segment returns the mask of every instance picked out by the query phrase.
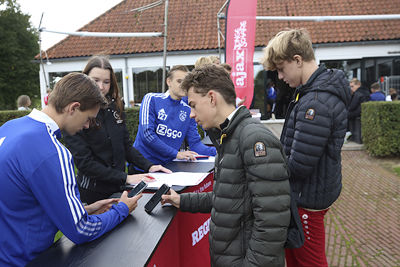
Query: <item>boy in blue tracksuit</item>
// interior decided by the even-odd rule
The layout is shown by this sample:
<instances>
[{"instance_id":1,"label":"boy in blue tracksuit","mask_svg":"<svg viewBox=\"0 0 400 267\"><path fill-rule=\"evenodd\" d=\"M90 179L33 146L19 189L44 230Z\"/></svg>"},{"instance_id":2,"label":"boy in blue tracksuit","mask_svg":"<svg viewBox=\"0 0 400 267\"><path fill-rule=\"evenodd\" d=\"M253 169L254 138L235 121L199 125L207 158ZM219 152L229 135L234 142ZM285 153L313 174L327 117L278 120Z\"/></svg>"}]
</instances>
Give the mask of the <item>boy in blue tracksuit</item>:
<instances>
[{"instance_id":1,"label":"boy in blue tracksuit","mask_svg":"<svg viewBox=\"0 0 400 267\"><path fill-rule=\"evenodd\" d=\"M49 247L53 242L55 233L60 230L72 241L78 244L96 239L113 228L126 218L131 211L136 207L138 198L128 198L125 191L119 202L115 199L103 200L84 207L81 202L75 179L74 170L71 153L58 141L61 129L71 134L89 126L89 120L95 117L104 100L94 81L84 74L78 73L71 73L59 81L49 99L49 104L42 111L34 110L27 116L7 122L0 129L0 266L23 266ZM95 213L99 215L89 215Z\"/></svg>"},{"instance_id":2,"label":"boy in blue tracksuit","mask_svg":"<svg viewBox=\"0 0 400 267\"><path fill-rule=\"evenodd\" d=\"M215 156L216 152L215 147L208 147L201 142L197 129L197 124L195 120L190 118L190 108L187 102L184 91L180 88L180 84L186 75L188 71L185 66L180 65L172 68L167 77L167 83L170 90L166 93L148 93L143 99L140 110L138 132L133 146L141 152L143 156L155 164L164 164L169 162L176 158L194 160L196 154ZM178 151L186 138L191 151Z\"/></svg>"}]
</instances>

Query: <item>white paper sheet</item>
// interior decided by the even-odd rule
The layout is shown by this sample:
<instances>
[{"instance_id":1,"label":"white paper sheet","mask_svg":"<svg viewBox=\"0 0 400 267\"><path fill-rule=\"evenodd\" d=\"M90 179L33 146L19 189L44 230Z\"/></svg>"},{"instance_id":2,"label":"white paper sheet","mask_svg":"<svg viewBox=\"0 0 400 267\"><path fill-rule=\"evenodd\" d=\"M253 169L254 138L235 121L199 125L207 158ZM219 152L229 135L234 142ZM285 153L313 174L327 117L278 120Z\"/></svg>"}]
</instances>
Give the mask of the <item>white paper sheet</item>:
<instances>
[{"instance_id":1,"label":"white paper sheet","mask_svg":"<svg viewBox=\"0 0 400 267\"><path fill-rule=\"evenodd\" d=\"M148 182L148 188L154 188L158 189L161 185L165 183L169 186L175 185L182 186L189 186L198 185L201 181L202 183L203 179L210 173L180 172L175 172L170 174L164 173L149 173L149 176L153 177L156 181L152 182Z\"/></svg>"},{"instance_id":2,"label":"white paper sheet","mask_svg":"<svg viewBox=\"0 0 400 267\"><path fill-rule=\"evenodd\" d=\"M208 156L210 157L198 159L194 161L183 159L175 159L172 161L185 162L201 162L199 163L204 162L215 162L215 157L213 156ZM203 155L198 155L201 156Z\"/></svg>"}]
</instances>

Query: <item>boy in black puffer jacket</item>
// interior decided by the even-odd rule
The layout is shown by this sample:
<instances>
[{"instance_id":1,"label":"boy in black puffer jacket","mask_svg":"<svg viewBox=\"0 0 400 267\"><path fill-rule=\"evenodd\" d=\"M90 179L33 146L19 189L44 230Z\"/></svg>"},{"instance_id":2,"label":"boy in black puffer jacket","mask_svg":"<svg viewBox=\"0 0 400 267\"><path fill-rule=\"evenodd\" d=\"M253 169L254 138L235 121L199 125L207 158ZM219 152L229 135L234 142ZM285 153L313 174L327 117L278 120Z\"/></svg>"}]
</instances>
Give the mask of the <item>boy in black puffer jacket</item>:
<instances>
[{"instance_id":1,"label":"boy in black puffer jacket","mask_svg":"<svg viewBox=\"0 0 400 267\"><path fill-rule=\"evenodd\" d=\"M324 217L329 208L339 196L342 188L341 176L341 151L347 126L347 107L350 101L350 91L349 84L342 71L326 69L324 65L318 66L316 62L310 36L303 30L287 30L279 33L272 39L264 50L264 55L261 62L267 70L277 70L279 79L284 80L291 87L296 87L294 99L289 105L281 137L281 141L288 160L288 164L291 174L290 179L291 187L294 192L302 221L305 235L305 241L304 246L298 249L286 249L287 266L327 266L325 247Z\"/></svg>"},{"instance_id":2,"label":"boy in black puffer jacket","mask_svg":"<svg viewBox=\"0 0 400 267\"><path fill-rule=\"evenodd\" d=\"M289 176L284 154L279 140L265 127L259 121L252 119L249 110L243 106L236 108L236 97L234 85L230 77L222 67L214 65L209 65L196 69L187 75L181 85L184 90L188 92L188 98L191 109L190 117L195 119L204 129L210 130L210 136L218 151L215 161L214 183L212 192L202 193L188 193L179 195L172 190L170 195L163 195L163 202L169 202L183 211L211 213L209 238L211 266L284 266L284 246L287 236L287 231L290 219L290 193Z\"/></svg>"}]
</instances>

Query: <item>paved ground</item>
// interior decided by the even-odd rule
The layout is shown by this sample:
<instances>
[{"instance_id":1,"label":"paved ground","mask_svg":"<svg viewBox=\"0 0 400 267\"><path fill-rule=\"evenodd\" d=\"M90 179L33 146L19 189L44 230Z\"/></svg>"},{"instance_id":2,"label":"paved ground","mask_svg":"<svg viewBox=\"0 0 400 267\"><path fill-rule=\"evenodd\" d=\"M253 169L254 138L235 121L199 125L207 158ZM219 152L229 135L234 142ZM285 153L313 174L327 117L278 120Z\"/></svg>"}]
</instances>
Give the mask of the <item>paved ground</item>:
<instances>
[{"instance_id":1,"label":"paved ground","mask_svg":"<svg viewBox=\"0 0 400 267\"><path fill-rule=\"evenodd\" d=\"M382 168L364 151L342 151L343 181L343 189L340 197L331 208L326 217L326 223L327 253L329 266L400 266L400 177Z\"/></svg>"},{"instance_id":2,"label":"paved ground","mask_svg":"<svg viewBox=\"0 0 400 267\"><path fill-rule=\"evenodd\" d=\"M400 267L400 177L380 167L375 160L364 151L362 145L350 142L343 146L342 153L342 163L343 187L341 195L331 208L326 217L326 248L329 266L375 266L379 267L394 266ZM275 135L280 136L281 127L280 123L266 125Z\"/></svg>"}]
</instances>

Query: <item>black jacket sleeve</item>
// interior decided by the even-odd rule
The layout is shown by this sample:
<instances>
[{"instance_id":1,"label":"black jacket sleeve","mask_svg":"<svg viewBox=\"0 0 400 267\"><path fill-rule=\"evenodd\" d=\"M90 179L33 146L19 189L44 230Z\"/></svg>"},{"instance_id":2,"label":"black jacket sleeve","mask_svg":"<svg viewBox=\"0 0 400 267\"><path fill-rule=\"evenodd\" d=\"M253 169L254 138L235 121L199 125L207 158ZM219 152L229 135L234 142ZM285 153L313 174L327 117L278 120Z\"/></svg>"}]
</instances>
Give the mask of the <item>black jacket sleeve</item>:
<instances>
[{"instance_id":1,"label":"black jacket sleeve","mask_svg":"<svg viewBox=\"0 0 400 267\"><path fill-rule=\"evenodd\" d=\"M73 136L68 135L64 133L64 140L68 148L71 152L73 156L74 162L79 171L88 176L104 181L113 182L115 183L116 180L120 180L120 183L123 184L126 182L127 175L125 172L115 169L101 161L101 160L93 154L91 149L88 143L85 139L84 133L82 131Z\"/></svg>"},{"instance_id":2,"label":"black jacket sleeve","mask_svg":"<svg viewBox=\"0 0 400 267\"><path fill-rule=\"evenodd\" d=\"M128 131L126 127L126 125L124 125L124 143L126 154L126 161L138 167L146 172L148 172L149 168L154 164L145 158L137 149L133 147L133 143L131 139Z\"/></svg>"},{"instance_id":3,"label":"black jacket sleeve","mask_svg":"<svg viewBox=\"0 0 400 267\"><path fill-rule=\"evenodd\" d=\"M207 213L211 212L212 206L212 192L204 192L202 193L186 193L179 195L181 196L180 205L180 210L182 211L196 213L196 212Z\"/></svg>"},{"instance_id":4,"label":"black jacket sleeve","mask_svg":"<svg viewBox=\"0 0 400 267\"><path fill-rule=\"evenodd\" d=\"M352 97L350 104L348 108L348 119L353 119L361 116L361 106L362 98L361 100L362 95L356 91Z\"/></svg>"}]
</instances>

